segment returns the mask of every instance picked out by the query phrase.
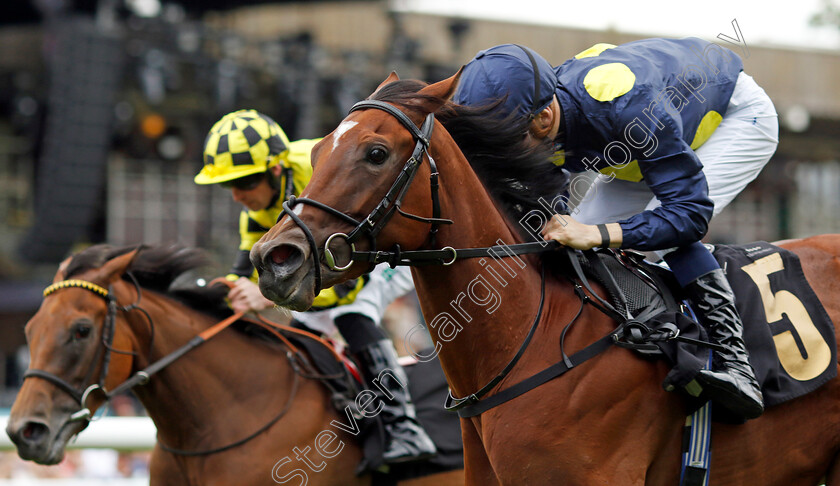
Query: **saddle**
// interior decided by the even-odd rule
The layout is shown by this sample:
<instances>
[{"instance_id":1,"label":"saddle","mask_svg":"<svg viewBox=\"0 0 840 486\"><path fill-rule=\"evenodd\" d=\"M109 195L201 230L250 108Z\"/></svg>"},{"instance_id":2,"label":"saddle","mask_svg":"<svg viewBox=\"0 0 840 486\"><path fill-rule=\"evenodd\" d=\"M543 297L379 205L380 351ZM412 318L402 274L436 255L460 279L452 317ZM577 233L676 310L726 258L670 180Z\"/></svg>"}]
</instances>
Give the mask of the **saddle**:
<instances>
[{"instance_id":1,"label":"saddle","mask_svg":"<svg viewBox=\"0 0 840 486\"><path fill-rule=\"evenodd\" d=\"M834 326L804 275L798 257L789 251L762 241L744 245L720 245L709 248L724 270L736 295L736 304L744 325L744 339L750 355L750 360L762 389L766 406L773 406L813 391L837 375ZM694 318L691 309L673 275L666 267L646 261L643 254L632 251L611 249L569 253L570 274L587 287L589 278L599 283L608 292L604 302L592 302L622 323L614 334L614 344L631 349L646 357L667 359L673 366L663 384L666 390L683 390L706 363L715 343L709 343L705 332ZM776 316L772 311L782 304L789 306Z\"/></svg>"}]
</instances>

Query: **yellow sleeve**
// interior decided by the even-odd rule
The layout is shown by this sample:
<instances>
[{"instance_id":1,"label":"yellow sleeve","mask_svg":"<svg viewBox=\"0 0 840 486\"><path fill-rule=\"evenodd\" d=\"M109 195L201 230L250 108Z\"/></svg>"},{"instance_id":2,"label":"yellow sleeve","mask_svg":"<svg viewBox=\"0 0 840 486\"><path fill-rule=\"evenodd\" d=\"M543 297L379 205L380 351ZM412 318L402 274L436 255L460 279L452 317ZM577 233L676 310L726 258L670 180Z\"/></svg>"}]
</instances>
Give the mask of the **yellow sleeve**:
<instances>
[{"instance_id":1,"label":"yellow sleeve","mask_svg":"<svg viewBox=\"0 0 840 486\"><path fill-rule=\"evenodd\" d=\"M265 234L266 230L261 228L257 227L256 223L249 215L249 211L242 211L240 214L239 228L240 238L240 243L239 250L250 251L256 242Z\"/></svg>"},{"instance_id":2,"label":"yellow sleeve","mask_svg":"<svg viewBox=\"0 0 840 486\"><path fill-rule=\"evenodd\" d=\"M308 139L298 140L290 143L289 150L284 161L284 166L292 168L293 172L293 182L295 195L300 195L303 190L310 180L312 175L311 155L312 147L322 140L321 139Z\"/></svg>"},{"instance_id":3,"label":"yellow sleeve","mask_svg":"<svg viewBox=\"0 0 840 486\"><path fill-rule=\"evenodd\" d=\"M316 296L309 311L318 311L353 303L361 290L368 282L370 278L368 273L362 276L323 290Z\"/></svg>"}]
</instances>

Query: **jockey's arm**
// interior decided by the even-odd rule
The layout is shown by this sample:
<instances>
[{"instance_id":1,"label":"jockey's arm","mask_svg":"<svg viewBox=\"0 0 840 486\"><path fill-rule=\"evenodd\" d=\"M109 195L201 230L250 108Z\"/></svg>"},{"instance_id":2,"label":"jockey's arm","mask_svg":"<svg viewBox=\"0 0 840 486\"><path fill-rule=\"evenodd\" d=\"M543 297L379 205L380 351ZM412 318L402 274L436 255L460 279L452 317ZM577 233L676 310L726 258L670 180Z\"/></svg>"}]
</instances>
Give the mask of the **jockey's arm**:
<instances>
[{"instance_id":1,"label":"jockey's arm","mask_svg":"<svg viewBox=\"0 0 840 486\"><path fill-rule=\"evenodd\" d=\"M580 250L586 250L596 247L601 247L605 240L599 225L591 225L582 223L567 215L555 214L551 220L547 223L543 231L543 235L546 240L554 240L566 246ZM623 240L623 234L621 226L617 223L604 224L605 230L609 236L608 247L616 248L620 246Z\"/></svg>"},{"instance_id":2,"label":"jockey's arm","mask_svg":"<svg viewBox=\"0 0 840 486\"><path fill-rule=\"evenodd\" d=\"M251 247L257 242L264 232L251 217L248 211L242 211L240 218L240 234L241 240L239 249L227 279L234 282L233 288L229 291L228 296L231 308L236 312L260 311L274 306L274 303L263 296L257 283L257 275L249 257Z\"/></svg>"},{"instance_id":3,"label":"jockey's arm","mask_svg":"<svg viewBox=\"0 0 840 486\"><path fill-rule=\"evenodd\" d=\"M707 231L714 206L708 195L708 187L704 175L694 162L696 155L690 151L655 161L640 161L639 163L649 187L661 205L618 222L604 225L604 230L608 235L608 247L620 247L641 250L654 250L675 247L701 240ZM545 239L554 240L572 248L584 250L602 246L606 239L599 225L582 224L569 215L555 215L542 231Z\"/></svg>"},{"instance_id":4,"label":"jockey's arm","mask_svg":"<svg viewBox=\"0 0 840 486\"><path fill-rule=\"evenodd\" d=\"M274 306L274 303L263 296L257 284L245 277L240 277L234 284L228 295L230 302L231 308L236 312L260 311Z\"/></svg>"},{"instance_id":5,"label":"jockey's arm","mask_svg":"<svg viewBox=\"0 0 840 486\"><path fill-rule=\"evenodd\" d=\"M693 151L686 146L684 152L652 161L638 161L645 181L660 205L618 222L621 227L623 238L622 247L650 251L682 246L699 241L705 236L715 206L708 194L708 185L700 163Z\"/></svg>"}]
</instances>

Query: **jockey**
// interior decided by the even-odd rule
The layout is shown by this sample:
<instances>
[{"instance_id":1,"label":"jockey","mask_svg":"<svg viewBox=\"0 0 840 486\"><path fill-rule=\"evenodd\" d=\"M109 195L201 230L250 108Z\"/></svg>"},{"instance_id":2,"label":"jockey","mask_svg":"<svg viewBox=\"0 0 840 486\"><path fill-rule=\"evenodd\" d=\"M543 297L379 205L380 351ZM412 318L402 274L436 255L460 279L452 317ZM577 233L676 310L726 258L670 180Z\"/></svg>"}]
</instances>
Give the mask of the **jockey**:
<instances>
[{"instance_id":1,"label":"jockey","mask_svg":"<svg viewBox=\"0 0 840 486\"><path fill-rule=\"evenodd\" d=\"M228 279L235 282L228 296L233 311L259 311L275 305L260 294L256 272L249 259L250 248L275 224L282 210L282 204L290 195L299 195L311 177L310 151L319 139L290 142L280 126L270 118L254 110L241 110L226 115L212 127L205 141L204 152L204 166L195 179L196 184L218 184L231 190L233 199L244 207L240 217L241 245ZM368 275L321 291L309 312L292 312L297 324L330 334L337 329L347 342L349 351L359 365L369 390L375 393L383 405L380 415L385 425L386 445L383 457L386 463L406 462L428 458L436 452L434 444L419 423L408 391L406 374L398 360L394 345L378 325L388 303L414 289L409 270L394 270L381 266ZM399 379L376 380L386 369Z\"/></svg>"},{"instance_id":2,"label":"jockey","mask_svg":"<svg viewBox=\"0 0 840 486\"><path fill-rule=\"evenodd\" d=\"M596 171L600 173L570 216L555 215L543 229L543 236L576 249L608 247L655 251L667 261L711 338L726 350L715 353L712 370L702 370L696 379L709 397L734 413L750 419L763 413L763 399L743 341L743 326L734 303L734 296L723 270L700 240L705 236L711 216L718 213L755 178L773 154L778 143L778 122L774 106L763 90L744 72L741 59L729 50L696 38L680 39L647 39L621 45L597 44L555 68L532 50L510 43L481 51L464 68L453 102L474 106L497 102L499 115L523 126L523 145L552 144L555 153L552 162L572 172Z\"/></svg>"}]
</instances>

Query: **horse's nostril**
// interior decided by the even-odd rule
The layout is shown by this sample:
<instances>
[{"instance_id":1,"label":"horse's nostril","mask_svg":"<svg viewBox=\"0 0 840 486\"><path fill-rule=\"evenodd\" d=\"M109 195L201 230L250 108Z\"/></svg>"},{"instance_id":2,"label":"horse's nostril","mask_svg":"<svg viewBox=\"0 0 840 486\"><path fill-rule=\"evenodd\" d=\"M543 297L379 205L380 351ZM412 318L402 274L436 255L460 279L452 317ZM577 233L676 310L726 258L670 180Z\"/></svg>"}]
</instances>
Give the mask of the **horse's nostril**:
<instances>
[{"instance_id":1,"label":"horse's nostril","mask_svg":"<svg viewBox=\"0 0 840 486\"><path fill-rule=\"evenodd\" d=\"M274 263L279 265L285 263L288 258L292 255L293 251L297 251L294 248L287 245L283 245L271 251L271 258Z\"/></svg>"},{"instance_id":2,"label":"horse's nostril","mask_svg":"<svg viewBox=\"0 0 840 486\"><path fill-rule=\"evenodd\" d=\"M275 274L279 276L287 275L292 273L300 267L304 260L303 255L300 249L293 245L284 244L275 248L270 252L269 257Z\"/></svg>"},{"instance_id":3,"label":"horse's nostril","mask_svg":"<svg viewBox=\"0 0 840 486\"><path fill-rule=\"evenodd\" d=\"M38 422L27 422L21 430L19 435L25 442L34 443L40 442L41 439L48 435L48 428L45 424Z\"/></svg>"}]
</instances>

